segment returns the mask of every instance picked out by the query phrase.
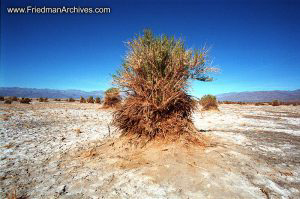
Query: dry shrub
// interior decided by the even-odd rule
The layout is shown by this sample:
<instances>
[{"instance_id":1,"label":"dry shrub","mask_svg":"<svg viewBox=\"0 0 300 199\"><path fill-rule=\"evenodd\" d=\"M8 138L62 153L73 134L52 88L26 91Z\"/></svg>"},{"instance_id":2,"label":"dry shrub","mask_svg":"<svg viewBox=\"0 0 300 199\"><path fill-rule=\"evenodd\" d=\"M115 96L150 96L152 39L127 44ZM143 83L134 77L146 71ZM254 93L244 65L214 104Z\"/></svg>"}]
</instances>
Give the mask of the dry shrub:
<instances>
[{"instance_id":1,"label":"dry shrub","mask_svg":"<svg viewBox=\"0 0 300 199\"><path fill-rule=\"evenodd\" d=\"M118 88L111 88L109 89L105 92L104 105L103 104L104 108L118 107L121 103L121 99L120 92Z\"/></svg>"},{"instance_id":2,"label":"dry shrub","mask_svg":"<svg viewBox=\"0 0 300 199\"><path fill-rule=\"evenodd\" d=\"M229 101L225 101L222 103L227 104L235 104L235 102Z\"/></svg>"},{"instance_id":3,"label":"dry shrub","mask_svg":"<svg viewBox=\"0 0 300 199\"><path fill-rule=\"evenodd\" d=\"M205 95L200 99L200 103L202 106L203 107L202 110L218 110L218 104L215 96L211 95Z\"/></svg>"},{"instance_id":4,"label":"dry shrub","mask_svg":"<svg viewBox=\"0 0 300 199\"><path fill-rule=\"evenodd\" d=\"M261 102L257 102L256 101L255 106L262 106L266 104L262 102Z\"/></svg>"},{"instance_id":5,"label":"dry shrub","mask_svg":"<svg viewBox=\"0 0 300 199\"><path fill-rule=\"evenodd\" d=\"M273 100L272 102L272 106L279 106L280 104L279 100Z\"/></svg>"},{"instance_id":6,"label":"dry shrub","mask_svg":"<svg viewBox=\"0 0 300 199\"><path fill-rule=\"evenodd\" d=\"M4 101L5 100L3 96L0 96L0 101Z\"/></svg>"},{"instance_id":7,"label":"dry shrub","mask_svg":"<svg viewBox=\"0 0 300 199\"><path fill-rule=\"evenodd\" d=\"M176 40L172 37L168 37L164 35L156 38L150 30L145 30L144 35L139 36L128 42L129 51L124 61L123 66L114 77L114 83L120 88L127 93L127 97L122 105L115 111L113 123L122 131L123 135L133 134L142 137L147 137L151 139L157 136L162 137L192 132L194 128L191 119L191 114L196 105L191 96L187 94L190 79L202 81L209 81L213 80L208 76L208 72L213 72L217 69L207 66L207 50L204 48L200 50L190 50L186 49L182 40Z\"/></svg>"},{"instance_id":8,"label":"dry shrub","mask_svg":"<svg viewBox=\"0 0 300 199\"><path fill-rule=\"evenodd\" d=\"M55 98L54 101L61 101L61 99L57 98Z\"/></svg>"},{"instance_id":9,"label":"dry shrub","mask_svg":"<svg viewBox=\"0 0 300 199\"><path fill-rule=\"evenodd\" d=\"M40 102L48 102L48 98L43 98L41 97L37 100Z\"/></svg>"},{"instance_id":10,"label":"dry shrub","mask_svg":"<svg viewBox=\"0 0 300 199\"><path fill-rule=\"evenodd\" d=\"M26 104L30 104L31 100L32 99L26 98L22 98L20 101L20 103Z\"/></svg>"},{"instance_id":11,"label":"dry shrub","mask_svg":"<svg viewBox=\"0 0 300 199\"><path fill-rule=\"evenodd\" d=\"M80 99L80 103L86 103L86 101L81 95Z\"/></svg>"},{"instance_id":12,"label":"dry shrub","mask_svg":"<svg viewBox=\"0 0 300 199\"><path fill-rule=\"evenodd\" d=\"M12 101L18 101L18 98L15 96L13 96L8 98Z\"/></svg>"},{"instance_id":13,"label":"dry shrub","mask_svg":"<svg viewBox=\"0 0 300 199\"><path fill-rule=\"evenodd\" d=\"M95 99L95 103L96 103L100 104L101 102L101 98L100 97L96 97Z\"/></svg>"},{"instance_id":14,"label":"dry shrub","mask_svg":"<svg viewBox=\"0 0 300 199\"><path fill-rule=\"evenodd\" d=\"M3 102L6 104L12 104L12 101L8 99L7 99Z\"/></svg>"},{"instance_id":15,"label":"dry shrub","mask_svg":"<svg viewBox=\"0 0 300 199\"><path fill-rule=\"evenodd\" d=\"M75 102L75 99L71 98L70 99L69 97L68 102Z\"/></svg>"},{"instance_id":16,"label":"dry shrub","mask_svg":"<svg viewBox=\"0 0 300 199\"><path fill-rule=\"evenodd\" d=\"M87 100L87 103L94 103L94 101L93 96L89 96Z\"/></svg>"}]
</instances>

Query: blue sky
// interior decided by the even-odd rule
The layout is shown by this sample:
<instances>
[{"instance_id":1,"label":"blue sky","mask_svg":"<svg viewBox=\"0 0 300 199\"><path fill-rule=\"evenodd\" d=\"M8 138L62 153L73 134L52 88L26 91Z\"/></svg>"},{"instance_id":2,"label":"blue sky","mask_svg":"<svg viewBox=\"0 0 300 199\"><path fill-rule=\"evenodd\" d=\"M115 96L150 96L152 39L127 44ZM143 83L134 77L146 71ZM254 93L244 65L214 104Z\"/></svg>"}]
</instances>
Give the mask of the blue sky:
<instances>
[{"instance_id":1,"label":"blue sky","mask_svg":"<svg viewBox=\"0 0 300 199\"><path fill-rule=\"evenodd\" d=\"M33 88L78 89L89 91L94 90L105 90L111 86L111 75L119 68L126 51L124 43L145 28L150 28L158 35L163 33L177 37L181 37L186 41L187 47L199 48L206 44L211 47L210 54L214 64L222 69L219 74L214 75L216 81L208 83L193 82L191 90L193 95L198 96L205 94L216 94L230 92L265 90L294 90L300 88L300 1L250 1L244 0L228 1L214 0L210 1L168 0L146 0L142 1L134 0L34 0L1 0L1 35L0 86L8 87L13 86ZM7 14L6 7L20 7L29 5L52 7L63 6L100 7L106 6L110 7L112 12L104 15L96 14Z\"/></svg>"}]
</instances>

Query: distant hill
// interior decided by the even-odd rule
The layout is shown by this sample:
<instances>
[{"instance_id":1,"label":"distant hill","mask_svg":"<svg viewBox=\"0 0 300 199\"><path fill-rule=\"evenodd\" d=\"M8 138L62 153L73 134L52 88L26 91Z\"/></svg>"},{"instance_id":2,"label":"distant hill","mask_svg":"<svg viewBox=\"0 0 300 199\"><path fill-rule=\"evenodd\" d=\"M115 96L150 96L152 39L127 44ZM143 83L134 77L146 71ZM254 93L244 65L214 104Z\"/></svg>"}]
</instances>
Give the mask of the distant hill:
<instances>
[{"instance_id":1,"label":"distant hill","mask_svg":"<svg viewBox=\"0 0 300 199\"><path fill-rule=\"evenodd\" d=\"M45 89L28 88L10 87L0 87L0 96L13 96L22 97L37 98L41 97L54 98L80 98L81 95L85 98L90 96L97 97L97 96L102 97L104 96L104 91L98 90L100 91L92 91L90 92L78 90L67 90ZM263 91L241 92L235 92L220 94L216 96L219 101L231 101L254 102L267 102L271 101L275 99L282 101L300 101L300 89L292 91L282 91L278 90L272 91Z\"/></svg>"},{"instance_id":2,"label":"distant hill","mask_svg":"<svg viewBox=\"0 0 300 199\"><path fill-rule=\"evenodd\" d=\"M54 98L80 98L81 95L85 98L89 96L97 97L103 97L104 93L105 92L100 90L98 91L93 91L89 92L78 90L65 90L45 89L27 88L11 87L0 87L0 96L13 96L22 97L37 98L41 97Z\"/></svg>"},{"instance_id":3,"label":"distant hill","mask_svg":"<svg viewBox=\"0 0 300 199\"><path fill-rule=\"evenodd\" d=\"M236 92L226 93L218 95L217 96L218 101L232 101L251 102L269 102L276 99L282 101L300 101L300 89L292 91L277 90L273 91L263 91L243 92Z\"/></svg>"}]
</instances>

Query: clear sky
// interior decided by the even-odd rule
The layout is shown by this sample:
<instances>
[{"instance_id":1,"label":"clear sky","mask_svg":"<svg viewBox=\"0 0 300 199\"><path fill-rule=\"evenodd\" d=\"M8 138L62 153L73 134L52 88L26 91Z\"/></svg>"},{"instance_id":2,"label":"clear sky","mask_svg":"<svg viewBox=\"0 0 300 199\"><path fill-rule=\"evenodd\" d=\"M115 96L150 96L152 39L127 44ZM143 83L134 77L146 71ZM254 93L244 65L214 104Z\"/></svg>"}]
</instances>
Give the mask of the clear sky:
<instances>
[{"instance_id":1,"label":"clear sky","mask_svg":"<svg viewBox=\"0 0 300 199\"><path fill-rule=\"evenodd\" d=\"M210 83L194 82L192 88L192 95L199 96L209 93L216 94L230 92L265 90L294 90L300 88L300 1L270 1L266 0L254 1L241 0L231 1L213 0L209 1L169 0L60 0L1 0L1 49L0 86L10 87L14 86L32 88L77 89L89 91L94 90L105 90L111 86L111 75L119 68L126 51L124 42L132 38L137 33L141 33L144 28L150 28L158 35L163 33L177 37L181 37L186 41L187 47L199 48L206 44L211 47L210 54L214 64L221 68L221 72L215 75L215 81ZM75 6L88 7L100 7L107 6L111 8L111 14L7 14L7 7L25 7L30 5L41 7Z\"/></svg>"}]
</instances>

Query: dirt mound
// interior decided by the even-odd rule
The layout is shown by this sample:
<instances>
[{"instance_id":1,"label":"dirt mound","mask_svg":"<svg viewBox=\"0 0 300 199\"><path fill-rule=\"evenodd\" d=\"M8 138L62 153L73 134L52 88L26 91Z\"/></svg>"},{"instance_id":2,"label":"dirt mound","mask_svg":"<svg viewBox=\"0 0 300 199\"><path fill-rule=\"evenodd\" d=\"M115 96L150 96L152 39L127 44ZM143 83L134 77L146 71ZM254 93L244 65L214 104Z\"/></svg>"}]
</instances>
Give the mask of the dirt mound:
<instances>
[{"instance_id":1,"label":"dirt mound","mask_svg":"<svg viewBox=\"0 0 300 199\"><path fill-rule=\"evenodd\" d=\"M225 164L228 162L234 162L232 157L228 160L231 155L226 155L226 147L217 142L210 137L199 134L191 136L183 135L178 139L163 139L147 142L147 139L142 145L140 142L141 138L129 137L125 136L111 140L105 143L95 145L94 147L74 152L69 159L72 160L76 159L85 164L89 169L100 167L108 172L115 171L122 171L126 173L137 170L141 171L142 175L149 177L151 182L161 186L172 187L175 196L186 197L207 197L228 198L237 197L237 192L240 198L255 198L258 194L261 198L263 194L260 189L251 185L240 176L231 171L237 169L231 165ZM112 189L117 182L125 179L118 179L114 176L110 182L110 186L106 189ZM70 164L65 161L65 165Z\"/></svg>"}]
</instances>

